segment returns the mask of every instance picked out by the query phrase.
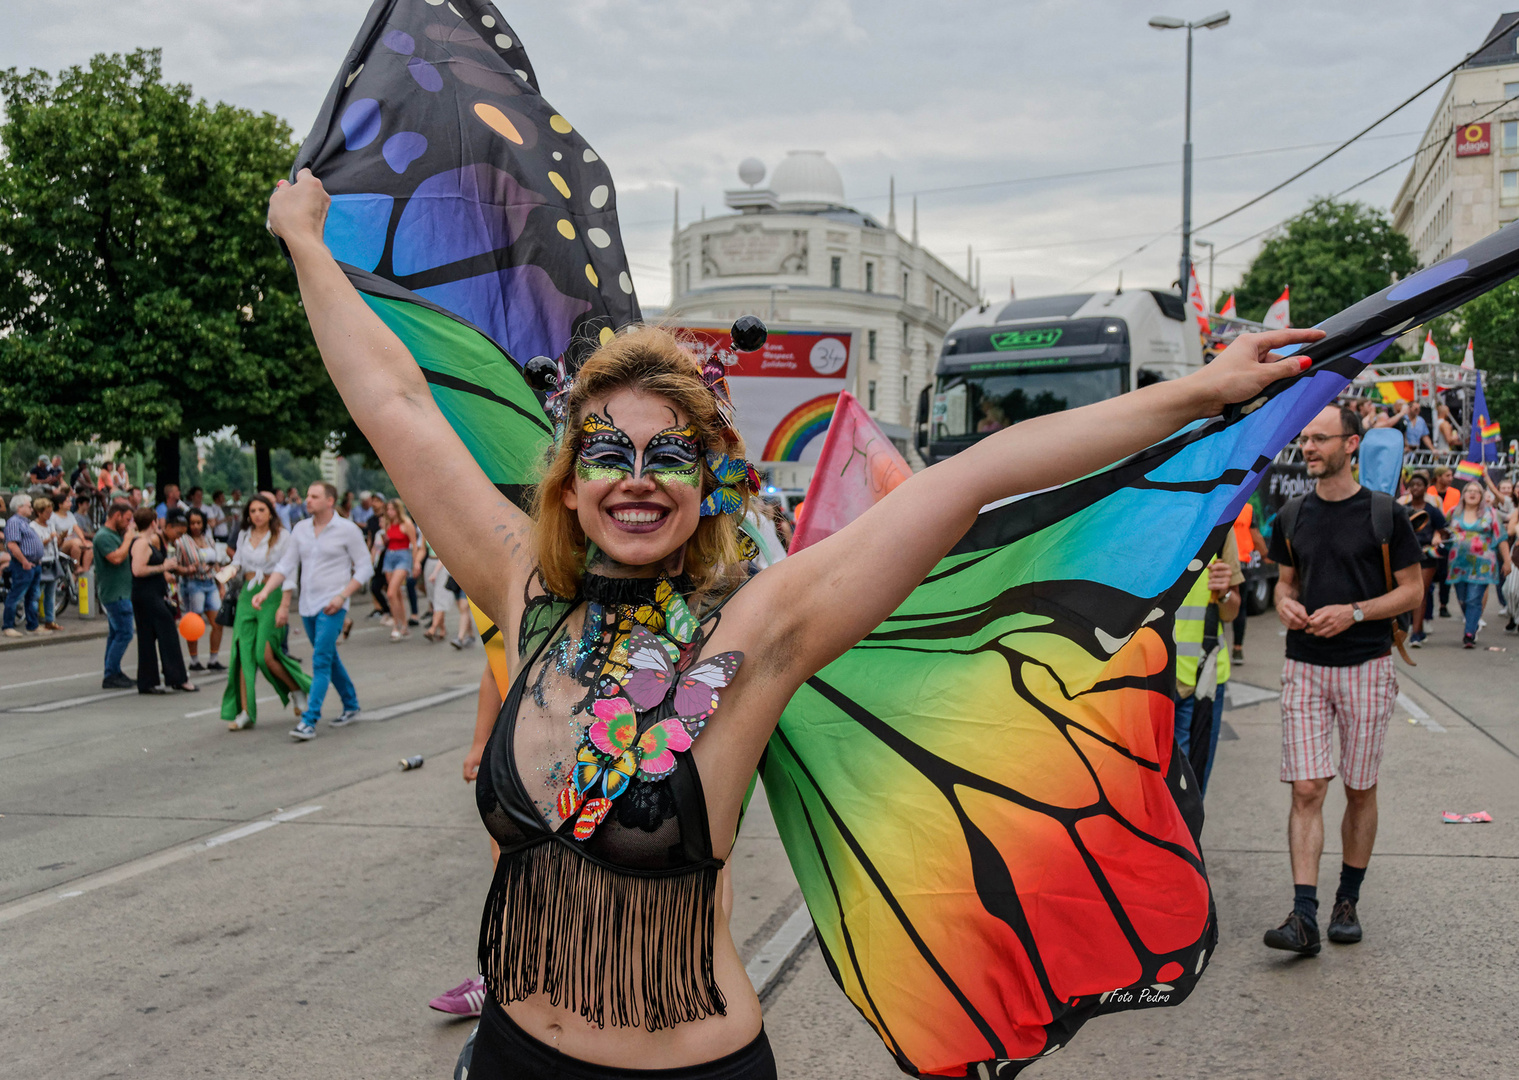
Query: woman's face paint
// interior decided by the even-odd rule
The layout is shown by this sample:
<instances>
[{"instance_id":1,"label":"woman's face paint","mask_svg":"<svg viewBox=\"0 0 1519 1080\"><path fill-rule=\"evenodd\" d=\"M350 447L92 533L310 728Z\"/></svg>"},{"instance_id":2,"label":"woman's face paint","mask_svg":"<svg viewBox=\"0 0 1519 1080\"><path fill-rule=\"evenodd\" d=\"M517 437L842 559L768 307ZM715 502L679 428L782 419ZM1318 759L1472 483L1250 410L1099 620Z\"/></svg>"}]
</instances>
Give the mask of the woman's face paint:
<instances>
[{"instance_id":1,"label":"woman's face paint","mask_svg":"<svg viewBox=\"0 0 1519 1080\"><path fill-rule=\"evenodd\" d=\"M624 478L636 475L637 451L630 437L612 423L595 412L588 412L581 424L581 446L577 459L576 471L578 478L585 482L599 481L616 483Z\"/></svg>"},{"instance_id":2,"label":"woman's face paint","mask_svg":"<svg viewBox=\"0 0 1519 1080\"><path fill-rule=\"evenodd\" d=\"M575 460L575 483L564 491L565 506L575 512L586 537L614 563L633 568L656 568L682 551L699 523L702 453L694 427L666 398L625 388L586 404L579 430L580 445Z\"/></svg>"}]
</instances>

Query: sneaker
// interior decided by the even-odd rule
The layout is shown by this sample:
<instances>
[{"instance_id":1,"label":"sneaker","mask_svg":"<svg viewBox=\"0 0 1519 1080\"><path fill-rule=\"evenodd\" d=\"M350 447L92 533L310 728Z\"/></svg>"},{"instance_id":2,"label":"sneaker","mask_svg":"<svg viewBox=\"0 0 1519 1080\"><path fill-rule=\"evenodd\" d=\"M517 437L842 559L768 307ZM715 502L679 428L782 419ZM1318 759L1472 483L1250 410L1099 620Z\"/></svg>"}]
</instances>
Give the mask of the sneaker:
<instances>
[{"instance_id":1,"label":"sneaker","mask_svg":"<svg viewBox=\"0 0 1519 1080\"><path fill-rule=\"evenodd\" d=\"M1447 605L1441 605L1439 608L1439 617L1444 618L1451 618L1451 613Z\"/></svg>"},{"instance_id":2,"label":"sneaker","mask_svg":"<svg viewBox=\"0 0 1519 1080\"><path fill-rule=\"evenodd\" d=\"M1421 648L1425 640L1425 636L1421 634L1417 635L1411 635L1408 641L1409 646L1413 648Z\"/></svg>"},{"instance_id":3,"label":"sneaker","mask_svg":"<svg viewBox=\"0 0 1519 1080\"><path fill-rule=\"evenodd\" d=\"M308 741L315 738L317 733L314 725L305 722L301 722L289 732L291 738L298 741Z\"/></svg>"},{"instance_id":4,"label":"sneaker","mask_svg":"<svg viewBox=\"0 0 1519 1080\"><path fill-rule=\"evenodd\" d=\"M123 674L109 676L104 678L102 684L102 689L128 689L135 688L135 680Z\"/></svg>"},{"instance_id":5,"label":"sneaker","mask_svg":"<svg viewBox=\"0 0 1519 1080\"><path fill-rule=\"evenodd\" d=\"M1270 948L1293 952L1307 956L1319 954L1321 947L1320 937L1316 921L1305 920L1298 912L1292 911L1280 927L1266 931L1264 935L1264 944Z\"/></svg>"},{"instance_id":6,"label":"sneaker","mask_svg":"<svg viewBox=\"0 0 1519 1080\"><path fill-rule=\"evenodd\" d=\"M50 622L42 624L42 629L52 632L61 632L64 628L58 622Z\"/></svg>"},{"instance_id":7,"label":"sneaker","mask_svg":"<svg viewBox=\"0 0 1519 1080\"><path fill-rule=\"evenodd\" d=\"M1362 929L1358 921L1356 902L1345 898L1337 898L1333 908L1327 932L1328 941L1340 944L1350 944L1359 943L1362 939Z\"/></svg>"},{"instance_id":8,"label":"sneaker","mask_svg":"<svg viewBox=\"0 0 1519 1080\"><path fill-rule=\"evenodd\" d=\"M292 690L290 693L290 700L296 716L299 721L302 718L307 708L308 702L307 694L299 690Z\"/></svg>"},{"instance_id":9,"label":"sneaker","mask_svg":"<svg viewBox=\"0 0 1519 1080\"><path fill-rule=\"evenodd\" d=\"M22 632L14 628L5 628L2 632L4 637L17 638L21 638L24 636Z\"/></svg>"},{"instance_id":10,"label":"sneaker","mask_svg":"<svg viewBox=\"0 0 1519 1080\"><path fill-rule=\"evenodd\" d=\"M254 722L246 711L238 713L236 717L228 724L229 730L236 731L244 730L254 726Z\"/></svg>"},{"instance_id":11,"label":"sneaker","mask_svg":"<svg viewBox=\"0 0 1519 1080\"><path fill-rule=\"evenodd\" d=\"M429 1001L429 1007L438 1011L462 1017L476 1017L480 1015L485 995L485 988L483 979L477 976L469 979Z\"/></svg>"},{"instance_id":12,"label":"sneaker","mask_svg":"<svg viewBox=\"0 0 1519 1080\"><path fill-rule=\"evenodd\" d=\"M1510 634L1519 633L1519 624L1516 624L1516 620L1510 619L1510 620L1505 627L1505 632Z\"/></svg>"},{"instance_id":13,"label":"sneaker","mask_svg":"<svg viewBox=\"0 0 1519 1080\"><path fill-rule=\"evenodd\" d=\"M1474 649L1476 638L1474 634L1467 633L1463 635L1463 649Z\"/></svg>"},{"instance_id":14,"label":"sneaker","mask_svg":"<svg viewBox=\"0 0 1519 1080\"><path fill-rule=\"evenodd\" d=\"M192 659L188 666L188 670L193 671L202 671L206 670L205 666L197 659Z\"/></svg>"},{"instance_id":15,"label":"sneaker","mask_svg":"<svg viewBox=\"0 0 1519 1080\"><path fill-rule=\"evenodd\" d=\"M359 719L361 714L361 710L357 708L352 709L344 709L339 717L332 720L330 726L334 728L345 727Z\"/></svg>"},{"instance_id":16,"label":"sneaker","mask_svg":"<svg viewBox=\"0 0 1519 1080\"><path fill-rule=\"evenodd\" d=\"M210 671L225 671L226 667L218 660L212 660L206 665L206 669Z\"/></svg>"},{"instance_id":17,"label":"sneaker","mask_svg":"<svg viewBox=\"0 0 1519 1080\"><path fill-rule=\"evenodd\" d=\"M1237 645L1232 647L1231 657L1233 663L1242 663L1244 659L1244 655L1242 646Z\"/></svg>"}]
</instances>

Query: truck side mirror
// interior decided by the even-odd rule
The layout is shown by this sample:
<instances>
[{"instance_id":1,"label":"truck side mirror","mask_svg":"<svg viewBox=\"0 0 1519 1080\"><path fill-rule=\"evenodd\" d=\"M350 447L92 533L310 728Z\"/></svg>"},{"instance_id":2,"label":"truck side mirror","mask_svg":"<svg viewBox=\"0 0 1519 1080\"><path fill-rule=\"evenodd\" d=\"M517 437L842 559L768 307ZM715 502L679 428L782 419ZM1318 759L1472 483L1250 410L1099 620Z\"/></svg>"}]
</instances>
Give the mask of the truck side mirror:
<instances>
[{"instance_id":1,"label":"truck side mirror","mask_svg":"<svg viewBox=\"0 0 1519 1080\"><path fill-rule=\"evenodd\" d=\"M929 440L929 418L930 398L933 387L930 385L923 388L919 395L915 441L918 454L926 458Z\"/></svg>"}]
</instances>

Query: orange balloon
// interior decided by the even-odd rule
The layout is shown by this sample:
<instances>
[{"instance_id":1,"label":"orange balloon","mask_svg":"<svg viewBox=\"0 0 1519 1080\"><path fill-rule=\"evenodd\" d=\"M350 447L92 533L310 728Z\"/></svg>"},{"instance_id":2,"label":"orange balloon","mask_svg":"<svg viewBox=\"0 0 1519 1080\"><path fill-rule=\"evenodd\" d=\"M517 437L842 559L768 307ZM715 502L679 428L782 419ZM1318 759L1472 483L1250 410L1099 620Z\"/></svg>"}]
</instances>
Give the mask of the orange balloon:
<instances>
[{"instance_id":1,"label":"orange balloon","mask_svg":"<svg viewBox=\"0 0 1519 1080\"><path fill-rule=\"evenodd\" d=\"M197 641L205 634L206 626L202 616L193 612L183 615L178 624L178 632L188 641Z\"/></svg>"}]
</instances>

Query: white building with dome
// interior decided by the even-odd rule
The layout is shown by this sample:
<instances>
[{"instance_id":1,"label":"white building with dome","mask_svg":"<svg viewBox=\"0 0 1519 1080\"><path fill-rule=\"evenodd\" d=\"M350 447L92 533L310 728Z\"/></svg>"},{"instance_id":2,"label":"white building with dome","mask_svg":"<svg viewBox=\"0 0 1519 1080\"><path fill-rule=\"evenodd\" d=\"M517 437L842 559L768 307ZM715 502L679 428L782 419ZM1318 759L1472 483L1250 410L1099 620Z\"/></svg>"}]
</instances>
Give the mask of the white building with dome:
<instances>
[{"instance_id":1,"label":"white building with dome","mask_svg":"<svg viewBox=\"0 0 1519 1080\"><path fill-rule=\"evenodd\" d=\"M978 289L965 277L919 246L915 200L910 237L897 232L894 196L885 224L847 204L841 175L821 151L791 151L762 186L766 167L754 158L740 164L740 179L750 186L725 193L731 213L680 225L678 203L672 247L671 301L664 320L682 326L720 327L745 314L757 315L773 328L803 331L811 327L851 330L851 390L915 465L911 433L919 392L930 384L945 333L958 316L978 303ZM805 486L811 466L798 466L776 480L786 486Z\"/></svg>"}]
</instances>

